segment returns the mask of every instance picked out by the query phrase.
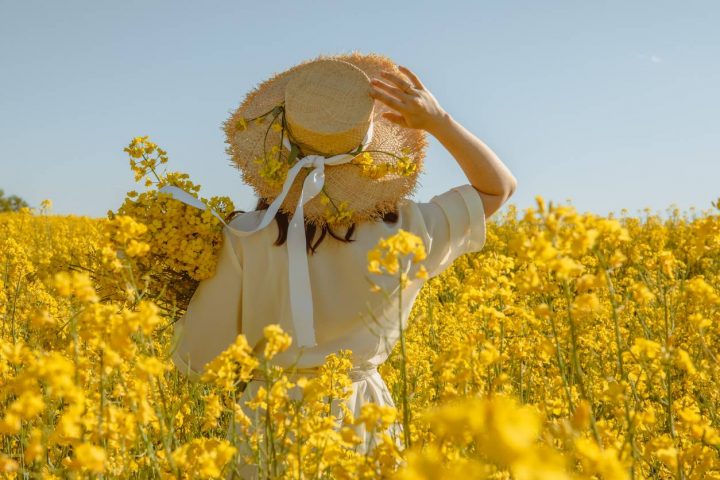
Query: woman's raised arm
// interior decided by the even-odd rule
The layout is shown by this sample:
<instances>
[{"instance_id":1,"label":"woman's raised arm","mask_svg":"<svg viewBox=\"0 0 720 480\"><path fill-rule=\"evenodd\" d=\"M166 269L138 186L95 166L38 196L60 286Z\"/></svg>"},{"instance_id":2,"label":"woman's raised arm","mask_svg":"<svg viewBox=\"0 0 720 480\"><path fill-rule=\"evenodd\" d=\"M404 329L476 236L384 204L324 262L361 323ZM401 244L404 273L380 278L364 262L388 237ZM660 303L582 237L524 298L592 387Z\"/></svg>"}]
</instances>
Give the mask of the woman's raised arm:
<instances>
[{"instance_id":1,"label":"woman's raised arm","mask_svg":"<svg viewBox=\"0 0 720 480\"><path fill-rule=\"evenodd\" d=\"M370 95L397 111L383 113L385 118L407 128L422 128L437 138L456 160L472 185L482 197L486 218L493 214L516 190L517 180L505 165L486 144L456 121L439 104L430 91L426 89L415 74L405 67L399 66L407 79L391 72L383 72L384 78L390 82L389 84L377 79L371 79L373 88Z\"/></svg>"}]
</instances>

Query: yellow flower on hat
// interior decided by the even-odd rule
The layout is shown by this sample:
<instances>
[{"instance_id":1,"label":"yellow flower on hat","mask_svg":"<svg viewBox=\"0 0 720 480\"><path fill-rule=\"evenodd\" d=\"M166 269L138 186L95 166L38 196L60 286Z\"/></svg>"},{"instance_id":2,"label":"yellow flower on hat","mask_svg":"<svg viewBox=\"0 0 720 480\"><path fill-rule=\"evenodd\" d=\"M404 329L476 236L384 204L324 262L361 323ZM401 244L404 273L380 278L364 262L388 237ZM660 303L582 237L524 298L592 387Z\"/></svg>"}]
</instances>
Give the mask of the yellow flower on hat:
<instances>
[{"instance_id":1,"label":"yellow flower on hat","mask_svg":"<svg viewBox=\"0 0 720 480\"><path fill-rule=\"evenodd\" d=\"M270 184L277 186L282 185L287 175L288 169L288 165L280 159L278 146L273 146L265 157L257 157L254 162L260 166L259 174Z\"/></svg>"}]
</instances>

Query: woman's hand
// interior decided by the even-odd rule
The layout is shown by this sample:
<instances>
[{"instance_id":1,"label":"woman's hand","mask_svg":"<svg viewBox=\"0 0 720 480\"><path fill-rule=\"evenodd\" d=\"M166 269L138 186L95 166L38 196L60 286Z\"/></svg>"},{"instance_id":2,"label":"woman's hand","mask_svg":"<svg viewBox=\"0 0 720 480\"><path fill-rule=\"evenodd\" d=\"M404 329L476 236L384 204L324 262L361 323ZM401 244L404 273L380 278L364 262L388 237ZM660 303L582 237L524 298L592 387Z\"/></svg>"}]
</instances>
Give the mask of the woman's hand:
<instances>
[{"instance_id":1,"label":"woman's hand","mask_svg":"<svg viewBox=\"0 0 720 480\"><path fill-rule=\"evenodd\" d=\"M435 98L424 86L415 74L403 66L398 67L405 77L384 70L381 74L388 83L376 78L371 79L372 88L370 96L375 99L379 100L396 111L383 113L383 117L396 124L409 128L425 130L433 134L443 121L447 119L447 115Z\"/></svg>"},{"instance_id":2,"label":"woman's hand","mask_svg":"<svg viewBox=\"0 0 720 480\"><path fill-rule=\"evenodd\" d=\"M456 160L473 186L481 194L486 219L490 217L515 191L517 184L516 179L505 165L487 145L461 125L442 109L434 97L411 71L400 65L399 70L408 78L388 72L381 73L390 84L371 78L372 89L370 94L372 98L377 99L396 111L383 113L383 117L394 123L410 128L421 128L432 134L448 151Z\"/></svg>"}]
</instances>

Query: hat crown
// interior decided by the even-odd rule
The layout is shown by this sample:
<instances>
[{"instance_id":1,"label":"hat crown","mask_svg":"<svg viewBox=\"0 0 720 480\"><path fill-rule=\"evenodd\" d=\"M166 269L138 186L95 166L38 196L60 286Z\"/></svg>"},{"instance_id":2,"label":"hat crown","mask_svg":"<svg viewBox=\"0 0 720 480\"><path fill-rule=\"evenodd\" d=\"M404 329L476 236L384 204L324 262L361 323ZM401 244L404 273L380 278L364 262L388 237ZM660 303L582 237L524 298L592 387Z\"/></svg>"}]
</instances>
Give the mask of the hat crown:
<instances>
[{"instance_id":1,"label":"hat crown","mask_svg":"<svg viewBox=\"0 0 720 480\"><path fill-rule=\"evenodd\" d=\"M334 155L347 152L357 147L362 141L370 125L375 100L369 95L371 88L370 80L366 73L359 68L345 61L328 59L312 62L297 70L287 84L284 91L285 109L285 117L291 138L305 154Z\"/></svg>"}]
</instances>

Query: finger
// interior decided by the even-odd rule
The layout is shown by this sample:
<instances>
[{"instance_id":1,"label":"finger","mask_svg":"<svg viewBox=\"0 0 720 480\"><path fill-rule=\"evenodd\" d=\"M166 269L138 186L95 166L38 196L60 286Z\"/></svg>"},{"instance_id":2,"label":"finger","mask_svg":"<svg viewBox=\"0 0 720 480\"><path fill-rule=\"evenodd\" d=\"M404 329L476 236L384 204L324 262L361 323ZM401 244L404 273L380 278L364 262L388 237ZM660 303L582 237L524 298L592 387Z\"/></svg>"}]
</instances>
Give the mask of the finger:
<instances>
[{"instance_id":1,"label":"finger","mask_svg":"<svg viewBox=\"0 0 720 480\"><path fill-rule=\"evenodd\" d=\"M403 91L397 88L387 84L377 79L370 80L373 85L386 91L401 100L408 99L409 95Z\"/></svg>"},{"instance_id":2,"label":"finger","mask_svg":"<svg viewBox=\"0 0 720 480\"><path fill-rule=\"evenodd\" d=\"M403 66L398 66L398 67L404 74L408 76L412 82L415 87L419 89L425 89L424 85L422 83L416 75L411 71L407 68Z\"/></svg>"},{"instance_id":3,"label":"finger","mask_svg":"<svg viewBox=\"0 0 720 480\"><path fill-rule=\"evenodd\" d=\"M381 74L398 87L402 90L406 92L412 90L412 85L407 80L403 79L398 75L392 72L382 71Z\"/></svg>"},{"instance_id":4,"label":"finger","mask_svg":"<svg viewBox=\"0 0 720 480\"><path fill-rule=\"evenodd\" d=\"M385 112L381 115L393 123L400 125L404 127L408 127L404 117L401 115L395 113L389 112Z\"/></svg>"},{"instance_id":5,"label":"finger","mask_svg":"<svg viewBox=\"0 0 720 480\"><path fill-rule=\"evenodd\" d=\"M387 105L394 109L399 111L405 109L404 105L398 100L388 95L383 92L373 88L370 93L370 96L373 98L378 99Z\"/></svg>"}]
</instances>

